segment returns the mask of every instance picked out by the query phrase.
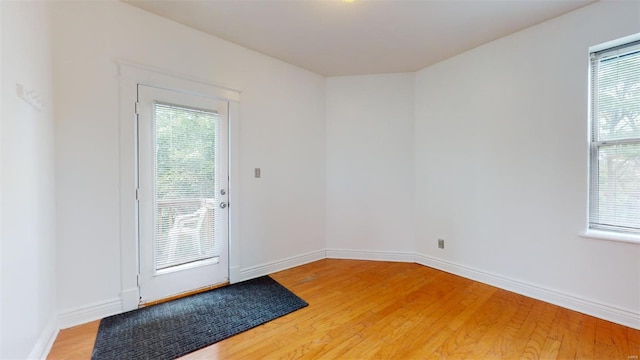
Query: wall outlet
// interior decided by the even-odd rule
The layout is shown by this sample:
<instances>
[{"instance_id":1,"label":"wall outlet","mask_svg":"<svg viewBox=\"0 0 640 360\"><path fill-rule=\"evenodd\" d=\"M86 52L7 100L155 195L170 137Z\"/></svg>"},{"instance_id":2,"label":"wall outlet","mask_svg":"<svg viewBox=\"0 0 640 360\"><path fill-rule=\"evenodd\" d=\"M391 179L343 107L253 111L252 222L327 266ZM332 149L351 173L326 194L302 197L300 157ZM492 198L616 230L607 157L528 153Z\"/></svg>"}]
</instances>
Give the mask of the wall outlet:
<instances>
[{"instance_id":1,"label":"wall outlet","mask_svg":"<svg viewBox=\"0 0 640 360\"><path fill-rule=\"evenodd\" d=\"M256 178L260 178L261 176L261 169L259 168L255 168L254 171L254 177Z\"/></svg>"},{"instance_id":2,"label":"wall outlet","mask_svg":"<svg viewBox=\"0 0 640 360\"><path fill-rule=\"evenodd\" d=\"M438 239L438 248L443 249L444 249L444 239Z\"/></svg>"}]
</instances>

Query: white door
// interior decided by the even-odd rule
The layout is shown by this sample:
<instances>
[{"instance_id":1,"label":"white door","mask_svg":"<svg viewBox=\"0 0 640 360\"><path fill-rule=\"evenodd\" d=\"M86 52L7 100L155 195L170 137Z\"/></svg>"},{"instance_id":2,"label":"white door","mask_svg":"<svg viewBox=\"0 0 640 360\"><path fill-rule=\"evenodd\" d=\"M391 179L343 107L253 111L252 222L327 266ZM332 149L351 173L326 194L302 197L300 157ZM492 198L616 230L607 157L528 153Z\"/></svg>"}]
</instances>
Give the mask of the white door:
<instances>
[{"instance_id":1,"label":"white door","mask_svg":"<svg viewBox=\"0 0 640 360\"><path fill-rule=\"evenodd\" d=\"M138 174L139 274L140 303L142 304L226 282L229 278L228 263L228 103L207 97L142 85L138 85Z\"/></svg>"}]
</instances>

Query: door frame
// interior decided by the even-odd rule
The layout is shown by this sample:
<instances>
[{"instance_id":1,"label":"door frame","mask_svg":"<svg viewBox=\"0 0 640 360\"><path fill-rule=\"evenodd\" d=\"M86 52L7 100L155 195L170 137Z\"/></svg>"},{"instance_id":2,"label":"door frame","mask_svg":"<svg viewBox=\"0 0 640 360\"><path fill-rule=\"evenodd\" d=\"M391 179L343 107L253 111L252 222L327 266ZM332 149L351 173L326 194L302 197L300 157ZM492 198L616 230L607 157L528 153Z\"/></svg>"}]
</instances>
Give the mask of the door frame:
<instances>
[{"instance_id":1,"label":"door frame","mask_svg":"<svg viewBox=\"0 0 640 360\"><path fill-rule=\"evenodd\" d=\"M219 86L200 80L172 74L164 71L125 61L116 61L119 83L119 108L120 141L119 145L120 193L119 223L120 227L120 299L122 311L138 309L139 297L138 276L139 272L138 229L136 191L138 187L137 168L137 126L135 106L137 99L137 85L144 85L209 97L228 102L229 106L229 240L229 282L234 283L239 280L239 261L240 257L239 236L239 200L240 196L239 167L239 111L240 91Z\"/></svg>"},{"instance_id":2,"label":"door frame","mask_svg":"<svg viewBox=\"0 0 640 360\"><path fill-rule=\"evenodd\" d=\"M228 175L229 166L228 149L228 112L229 102L188 93L142 85L138 85L138 184L138 224L139 272L138 285L140 293L140 306L154 303L229 282L228 226L229 210L226 206L229 194ZM156 110L156 103L182 108L186 111L202 111L209 112L209 120L217 134L208 140L215 142L214 168L215 178L208 196L208 209L211 240L218 244L219 254L217 260L212 252L209 257L193 262L171 266L165 269L157 269L156 256L157 237L161 232L157 225L160 200L156 192L158 184L157 164L158 114ZM198 199L198 205L192 204L187 216L192 216L204 206L203 199ZM220 208L219 203L224 203L226 207ZM168 237L172 230L167 227ZM206 215L202 213L202 224Z\"/></svg>"}]
</instances>

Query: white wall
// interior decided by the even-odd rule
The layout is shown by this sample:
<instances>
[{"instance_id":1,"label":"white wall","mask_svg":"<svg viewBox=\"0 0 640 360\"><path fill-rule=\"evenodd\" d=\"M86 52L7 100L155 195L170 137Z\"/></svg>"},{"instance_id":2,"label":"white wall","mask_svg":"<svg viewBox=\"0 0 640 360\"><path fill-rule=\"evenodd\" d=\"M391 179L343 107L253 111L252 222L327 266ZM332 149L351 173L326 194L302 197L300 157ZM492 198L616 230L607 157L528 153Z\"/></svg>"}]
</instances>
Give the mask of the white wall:
<instances>
[{"instance_id":1,"label":"white wall","mask_svg":"<svg viewBox=\"0 0 640 360\"><path fill-rule=\"evenodd\" d=\"M56 120L56 170L58 261L58 306L63 312L118 298L120 289L119 188L119 152L118 85L115 60L122 59L198 79L241 91L240 110L240 203L231 205L240 207L240 261L235 265L241 270L324 249L324 181L325 177L324 78L320 76L226 42L119 2L72 2L53 4ZM262 167L262 179L253 178L253 167Z\"/></svg>"},{"instance_id":2,"label":"white wall","mask_svg":"<svg viewBox=\"0 0 640 360\"><path fill-rule=\"evenodd\" d=\"M40 339L46 330L54 327L56 313L55 278L54 171L54 144L51 61L51 49L49 35L48 7L43 3L2 1L1 5L2 49L1 73L2 101L1 161L2 175L0 191L2 195L1 210L1 296L0 320L1 344L0 359L18 359L33 356L32 350L42 350L48 338ZM44 106L40 112L17 96L16 83L24 85L27 90L36 92Z\"/></svg>"},{"instance_id":3,"label":"white wall","mask_svg":"<svg viewBox=\"0 0 640 360\"><path fill-rule=\"evenodd\" d=\"M640 318L640 245L582 238L578 235L586 229L588 88L588 47L640 31L640 2L631 2L600 2L485 45L420 71L416 76L416 118L415 133L416 155L416 249L418 253L447 265L461 265L472 271L484 272L610 307L609 309ZM446 239L446 249L437 248L437 238Z\"/></svg>"},{"instance_id":4,"label":"white wall","mask_svg":"<svg viewBox=\"0 0 640 360\"><path fill-rule=\"evenodd\" d=\"M358 253L370 251L388 253L399 252L412 253L414 248L413 198L414 190L413 155L414 73L340 77L327 78L326 86L326 128L327 146L326 185L327 247L329 256L358 257ZM358 251L349 253L340 250Z\"/></svg>"}]
</instances>

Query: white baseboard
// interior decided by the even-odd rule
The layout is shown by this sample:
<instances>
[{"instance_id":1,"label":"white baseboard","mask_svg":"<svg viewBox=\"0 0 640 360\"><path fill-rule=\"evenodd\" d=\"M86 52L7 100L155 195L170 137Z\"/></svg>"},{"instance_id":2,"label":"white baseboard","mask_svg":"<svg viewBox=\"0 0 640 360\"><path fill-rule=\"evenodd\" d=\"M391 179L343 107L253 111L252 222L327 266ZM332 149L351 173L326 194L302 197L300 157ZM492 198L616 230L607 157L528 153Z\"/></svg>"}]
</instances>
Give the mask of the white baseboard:
<instances>
[{"instance_id":1,"label":"white baseboard","mask_svg":"<svg viewBox=\"0 0 640 360\"><path fill-rule=\"evenodd\" d=\"M137 309L140 301L139 294L139 290L136 286L135 288L128 289L121 292L121 307L122 307L121 311L128 311L132 310Z\"/></svg>"},{"instance_id":2,"label":"white baseboard","mask_svg":"<svg viewBox=\"0 0 640 360\"><path fill-rule=\"evenodd\" d=\"M376 251L346 250L347 249L326 249L326 258L335 259L367 260L376 261L406 262L415 262L415 258L414 253L404 252Z\"/></svg>"},{"instance_id":3,"label":"white baseboard","mask_svg":"<svg viewBox=\"0 0 640 360\"><path fill-rule=\"evenodd\" d=\"M119 298L109 300L75 308L61 312L58 319L60 328L64 329L96 320L109 316L121 313L122 311L122 299Z\"/></svg>"},{"instance_id":4,"label":"white baseboard","mask_svg":"<svg viewBox=\"0 0 640 360\"><path fill-rule=\"evenodd\" d=\"M138 294L137 288L125 290L121 293L121 297L76 308L67 310L60 313L58 319L59 328L63 329L75 326L137 308ZM308 253L244 269L233 267L230 274L232 282L243 281L298 266L325 258L325 250L319 250L317 251Z\"/></svg>"},{"instance_id":5,"label":"white baseboard","mask_svg":"<svg viewBox=\"0 0 640 360\"><path fill-rule=\"evenodd\" d=\"M505 277L493 274L451 262L419 254L415 254L415 262L419 264L437 269L463 277L546 302L596 317L607 320L633 328L640 329L640 313L577 297L557 291L526 283Z\"/></svg>"},{"instance_id":6,"label":"white baseboard","mask_svg":"<svg viewBox=\"0 0 640 360\"><path fill-rule=\"evenodd\" d=\"M54 314L43 330L38 338L27 359L31 360L35 360L46 359L59 332L57 318Z\"/></svg>"},{"instance_id":7,"label":"white baseboard","mask_svg":"<svg viewBox=\"0 0 640 360\"><path fill-rule=\"evenodd\" d=\"M416 253L400 252L365 251L338 249L327 249L307 253L296 256L242 269L236 266L230 269L231 283L247 280L302 265L325 258L382 261L413 262L444 271L526 296L640 330L640 313L633 311L581 298L554 290L523 282L451 262ZM122 292L122 297L68 310L60 313L57 322L51 322L43 332L32 352L33 358L41 358L46 356L58 332L58 327L62 329L89 322L123 312L124 304L131 301L138 290Z\"/></svg>"},{"instance_id":8,"label":"white baseboard","mask_svg":"<svg viewBox=\"0 0 640 360\"><path fill-rule=\"evenodd\" d=\"M231 266L229 270L229 280L231 284L241 281L240 278L240 267L238 266Z\"/></svg>"},{"instance_id":9,"label":"white baseboard","mask_svg":"<svg viewBox=\"0 0 640 360\"><path fill-rule=\"evenodd\" d=\"M239 270L239 281L242 281L251 279L277 272L326 258L326 253L324 249L292 257L271 262Z\"/></svg>"}]
</instances>

